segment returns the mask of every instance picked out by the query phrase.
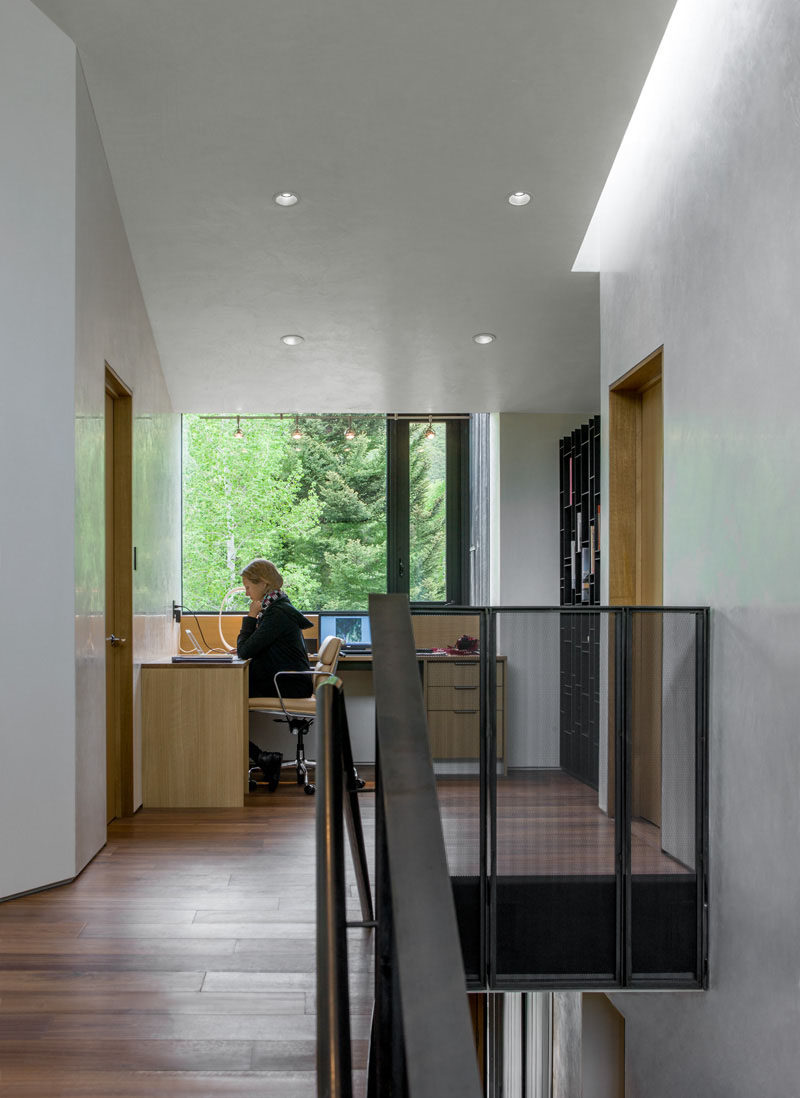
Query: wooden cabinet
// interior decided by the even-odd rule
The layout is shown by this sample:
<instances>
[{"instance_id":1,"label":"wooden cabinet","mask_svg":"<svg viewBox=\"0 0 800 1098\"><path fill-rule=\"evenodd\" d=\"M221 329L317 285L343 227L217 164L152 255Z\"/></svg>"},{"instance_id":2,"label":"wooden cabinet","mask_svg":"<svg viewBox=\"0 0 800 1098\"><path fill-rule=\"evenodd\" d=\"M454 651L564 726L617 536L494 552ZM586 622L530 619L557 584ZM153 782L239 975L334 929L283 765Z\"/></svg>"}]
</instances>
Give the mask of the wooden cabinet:
<instances>
[{"instance_id":1,"label":"wooden cabinet","mask_svg":"<svg viewBox=\"0 0 800 1098\"><path fill-rule=\"evenodd\" d=\"M248 675L246 662L234 662L229 664L144 664L141 676L142 702L142 798L144 807L242 807L247 786L248 756Z\"/></svg>"},{"instance_id":2,"label":"wooden cabinet","mask_svg":"<svg viewBox=\"0 0 800 1098\"><path fill-rule=\"evenodd\" d=\"M441 659L429 659L425 661L424 678L424 691L432 755L435 760L480 761L480 660L474 657L449 657ZM497 657L496 717L498 762L504 760L505 722L505 657Z\"/></svg>"}]
</instances>

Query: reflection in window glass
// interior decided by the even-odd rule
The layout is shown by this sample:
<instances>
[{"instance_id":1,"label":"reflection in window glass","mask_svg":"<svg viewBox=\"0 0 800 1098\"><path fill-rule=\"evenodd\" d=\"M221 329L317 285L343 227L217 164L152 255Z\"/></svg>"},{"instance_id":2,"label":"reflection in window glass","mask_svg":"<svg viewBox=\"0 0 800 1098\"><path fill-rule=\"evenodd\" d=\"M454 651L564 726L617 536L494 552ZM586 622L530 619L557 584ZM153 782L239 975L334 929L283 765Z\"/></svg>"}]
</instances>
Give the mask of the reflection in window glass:
<instances>
[{"instance_id":1,"label":"reflection in window glass","mask_svg":"<svg viewBox=\"0 0 800 1098\"><path fill-rule=\"evenodd\" d=\"M415 601L433 601L442 602L446 600L446 431L444 423L434 423L435 437L426 440L427 423L419 424L410 424L409 441L410 577L410 600Z\"/></svg>"},{"instance_id":2,"label":"reflection in window glass","mask_svg":"<svg viewBox=\"0 0 800 1098\"><path fill-rule=\"evenodd\" d=\"M234 438L236 420L183 416L183 603L193 610L217 610L226 591L240 584L240 571L252 558L264 556L276 563L284 575L286 591L296 606L310 612L326 608L365 610L369 593L386 591L386 429L383 415L352 416L356 438L344 439L350 416L299 417L303 439L292 440L293 419L241 419L243 438Z\"/></svg>"}]
</instances>

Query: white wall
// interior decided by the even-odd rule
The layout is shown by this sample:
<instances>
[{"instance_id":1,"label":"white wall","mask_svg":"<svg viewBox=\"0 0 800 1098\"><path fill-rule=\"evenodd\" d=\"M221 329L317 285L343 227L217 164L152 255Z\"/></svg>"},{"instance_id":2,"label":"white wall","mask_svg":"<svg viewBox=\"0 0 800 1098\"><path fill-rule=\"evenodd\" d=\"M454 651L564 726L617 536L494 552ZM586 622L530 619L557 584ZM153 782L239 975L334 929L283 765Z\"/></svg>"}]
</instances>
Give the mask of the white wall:
<instances>
[{"instance_id":1,"label":"white wall","mask_svg":"<svg viewBox=\"0 0 800 1098\"><path fill-rule=\"evenodd\" d=\"M585 414L498 414L493 420L494 436L493 456L496 472L492 479L496 533L493 545L493 605L558 607L560 596L559 440L591 417L592 411ZM510 768L559 767L559 615L504 615L498 620L498 651L508 656L506 763Z\"/></svg>"},{"instance_id":2,"label":"white wall","mask_svg":"<svg viewBox=\"0 0 800 1098\"><path fill-rule=\"evenodd\" d=\"M73 433L75 314L75 52L72 43L27 0L4 0L0 16L0 132L3 136L0 202L0 358L2 373L0 440L0 593L4 622L0 637L2 715L0 781L0 896L70 877L74 871L75 700L74 692Z\"/></svg>"},{"instance_id":3,"label":"white wall","mask_svg":"<svg viewBox=\"0 0 800 1098\"><path fill-rule=\"evenodd\" d=\"M559 440L595 414L591 410L583 414L499 414L496 419L498 473L495 482L499 505L499 539L496 547L497 559L492 602L497 605L558 606L560 596L559 495Z\"/></svg>"},{"instance_id":4,"label":"white wall","mask_svg":"<svg viewBox=\"0 0 800 1098\"><path fill-rule=\"evenodd\" d=\"M2 708L0 789L0 896L8 896L73 877L105 842L104 417L104 364L107 360L134 391L134 533L140 563L134 578L135 662L171 649L170 603L179 592L179 418L172 413L97 128L73 44L27 0L6 0L0 14L0 130L6 137L0 183L0 345L3 379L0 498L0 581L5 624L0 641Z\"/></svg>"},{"instance_id":5,"label":"white wall","mask_svg":"<svg viewBox=\"0 0 800 1098\"><path fill-rule=\"evenodd\" d=\"M613 1000L626 1017L628 1095L637 1096L785 1096L798 1093L800 1074L800 857L800 735L800 625L796 578L800 525L797 470L800 465L800 191L800 8L795 0L681 0L584 245L580 265L601 269L602 391L605 411L608 383L664 344L664 591L666 604L710 604L713 610L711 688L711 990L704 994L619 994Z\"/></svg>"},{"instance_id":6,"label":"white wall","mask_svg":"<svg viewBox=\"0 0 800 1098\"><path fill-rule=\"evenodd\" d=\"M105 728L104 387L105 362L133 392L133 537L137 550L137 568L134 574L134 619L135 707L135 806L141 803L139 668L142 661L176 650L170 603L180 598L180 417L173 413L85 80L79 66L77 76L77 316L75 423L76 481L76 620L78 869L106 842Z\"/></svg>"}]
</instances>

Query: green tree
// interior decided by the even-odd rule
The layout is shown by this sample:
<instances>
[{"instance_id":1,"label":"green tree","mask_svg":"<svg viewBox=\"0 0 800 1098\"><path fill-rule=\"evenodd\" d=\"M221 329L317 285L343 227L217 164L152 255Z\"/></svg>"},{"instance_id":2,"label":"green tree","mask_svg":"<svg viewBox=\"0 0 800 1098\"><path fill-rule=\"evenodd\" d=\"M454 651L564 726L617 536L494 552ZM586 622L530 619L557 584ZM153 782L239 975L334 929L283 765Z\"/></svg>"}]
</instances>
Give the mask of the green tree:
<instances>
[{"instance_id":1,"label":"green tree","mask_svg":"<svg viewBox=\"0 0 800 1098\"><path fill-rule=\"evenodd\" d=\"M291 440L289 423L279 420L244 420L245 439L234 439L231 421L184 416L183 568L184 602L193 609L216 608L228 588L239 585L241 569L252 557L267 556L281 566L289 592L296 603L309 611L326 608L363 609L370 591L386 589L386 451L385 422L382 416L356 417L356 439L344 439L347 417L333 416L303 421L303 439Z\"/></svg>"}]
</instances>

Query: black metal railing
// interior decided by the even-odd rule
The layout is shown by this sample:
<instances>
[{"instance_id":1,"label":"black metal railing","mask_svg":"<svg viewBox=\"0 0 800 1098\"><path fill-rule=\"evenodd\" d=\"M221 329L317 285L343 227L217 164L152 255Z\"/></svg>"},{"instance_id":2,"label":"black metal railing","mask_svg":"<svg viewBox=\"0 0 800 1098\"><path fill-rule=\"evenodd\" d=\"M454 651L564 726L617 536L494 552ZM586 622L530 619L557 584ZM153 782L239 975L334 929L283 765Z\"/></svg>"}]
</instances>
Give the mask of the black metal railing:
<instances>
[{"instance_id":1,"label":"black metal railing","mask_svg":"<svg viewBox=\"0 0 800 1098\"><path fill-rule=\"evenodd\" d=\"M373 673L376 704L376 826L375 863L376 917L371 914L365 853L356 796L358 784L352 762L341 683L332 679L317 689L318 722L321 730L317 769L318 868L317 873L318 1095L347 1098L353 1093L347 969L347 928L354 925L375 927L375 997L368 1065L368 1095L372 1098L394 1095L412 1098L478 1098L481 1088L467 1001L464 965L443 840L418 667L406 601L401 596L375 596L370 599L373 639ZM351 848L362 902L362 921L347 924L342 816L350 821Z\"/></svg>"},{"instance_id":2,"label":"black metal railing","mask_svg":"<svg viewBox=\"0 0 800 1098\"><path fill-rule=\"evenodd\" d=\"M353 1095L348 970L346 895L347 891L343 828L346 824L361 907L361 927L375 926L367 857L358 798L361 782L353 764L341 681L330 675L316 690L317 726L319 730L319 747L316 768L317 809L316 818L317 861L316 868L317 1004L317 1066L318 1094L331 1098L349 1098Z\"/></svg>"},{"instance_id":3,"label":"black metal railing","mask_svg":"<svg viewBox=\"0 0 800 1098\"><path fill-rule=\"evenodd\" d=\"M349 1072L343 842L332 833L344 802L362 901L362 925L375 924L375 1005L369 1063L370 1096L478 1094L476 1064L464 987L500 991L566 988L704 988L708 979L708 609L693 607L476 607L410 610L403 596L374 596L370 602L376 718L376 918L366 906L369 891L356 807L343 698L333 682L319 691L321 737L318 820L321 861L327 868L318 885L320 948L320 1082L334 1080L321 1094L349 1096L341 1081Z\"/></svg>"},{"instance_id":4,"label":"black metal railing","mask_svg":"<svg viewBox=\"0 0 800 1098\"><path fill-rule=\"evenodd\" d=\"M450 607L413 611L416 637L439 636L446 622L451 638L436 668L437 654L426 653L422 664L429 732L449 867L469 985L476 990L613 987L700 988L707 984L707 782L708 612L706 608L622 607ZM480 704L466 702L470 662L480 686ZM478 644L454 657L457 636L473 634ZM463 669L456 684L454 665ZM453 682L450 695L440 684Z\"/></svg>"}]
</instances>

